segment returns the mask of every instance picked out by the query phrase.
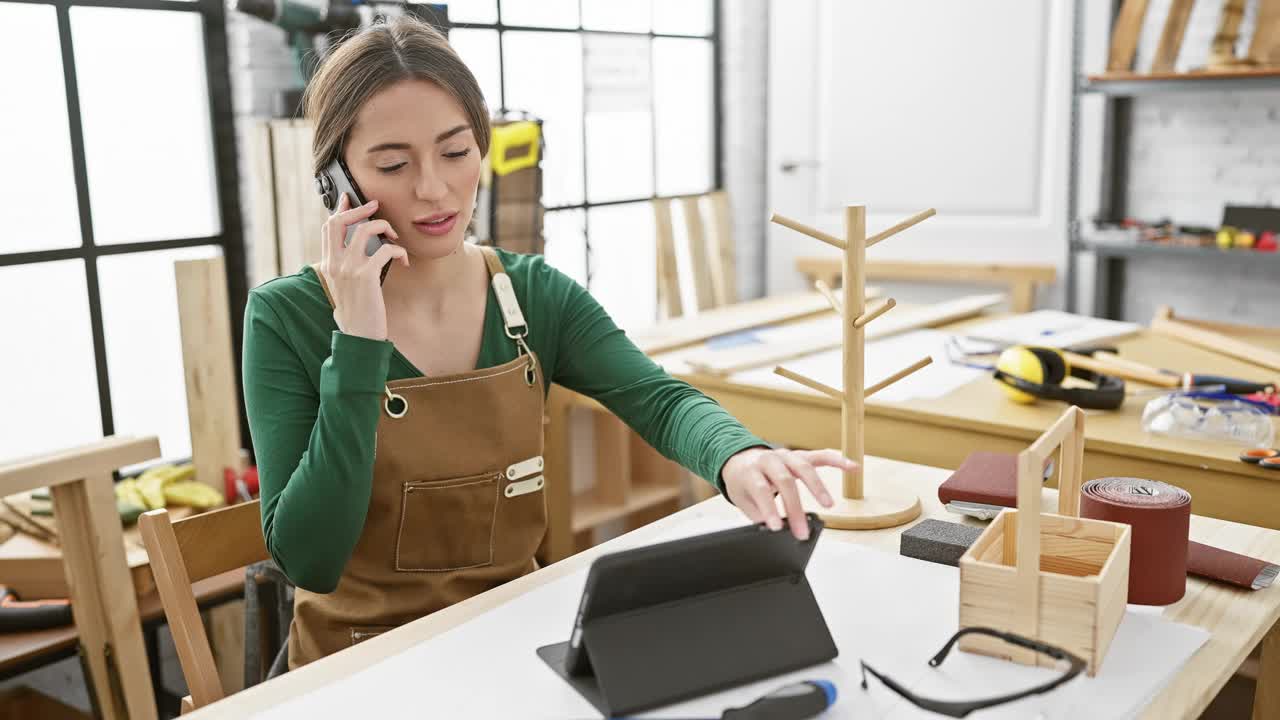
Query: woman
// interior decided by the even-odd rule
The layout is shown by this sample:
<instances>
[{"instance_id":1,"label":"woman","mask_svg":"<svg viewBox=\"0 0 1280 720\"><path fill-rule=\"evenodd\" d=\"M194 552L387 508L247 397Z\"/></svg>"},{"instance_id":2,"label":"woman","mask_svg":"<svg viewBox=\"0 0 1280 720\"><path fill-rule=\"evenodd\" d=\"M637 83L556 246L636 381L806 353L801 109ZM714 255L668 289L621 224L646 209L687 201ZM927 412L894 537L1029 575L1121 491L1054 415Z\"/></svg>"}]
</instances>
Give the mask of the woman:
<instances>
[{"instance_id":1,"label":"woman","mask_svg":"<svg viewBox=\"0 0 1280 720\"><path fill-rule=\"evenodd\" d=\"M584 289L537 257L484 249L464 241L489 140L488 112L474 77L439 33L417 20L399 19L353 35L327 58L309 85L304 105L315 129L313 160L317 173L341 155L369 204L352 208L345 195L323 229L323 261L254 289L246 309L243 369L247 410L261 479L263 532L273 559L298 587L288 653L291 669L530 572L547 524L541 469L543 401L550 381L598 399L662 453L714 483L750 520L783 528L775 497L780 495L793 533L807 536L797 483L831 504L813 466L855 467L837 452L772 450L708 398L664 373L632 344ZM371 258L362 250L375 232L389 239ZM364 219L348 244L347 226ZM380 270L395 263L380 286Z\"/></svg>"}]
</instances>

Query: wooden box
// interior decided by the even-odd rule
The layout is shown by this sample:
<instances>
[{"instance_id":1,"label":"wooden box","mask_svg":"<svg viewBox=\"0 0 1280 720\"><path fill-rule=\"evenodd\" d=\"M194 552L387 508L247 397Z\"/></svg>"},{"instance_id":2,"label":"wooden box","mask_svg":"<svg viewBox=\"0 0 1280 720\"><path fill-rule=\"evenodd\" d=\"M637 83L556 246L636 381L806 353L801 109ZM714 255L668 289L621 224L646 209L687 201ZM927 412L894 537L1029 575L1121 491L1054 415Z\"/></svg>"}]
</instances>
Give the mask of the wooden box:
<instances>
[{"instance_id":1,"label":"wooden box","mask_svg":"<svg viewBox=\"0 0 1280 720\"><path fill-rule=\"evenodd\" d=\"M1101 665L1126 608L1130 552L1130 526L1123 524L1079 518L1080 491L1083 453L1083 413L1073 406L1043 435L1018 457L1018 509L1003 511L960 559L960 627L987 627L1036 639L1072 653L1084 660L1092 677ZM1022 664L1054 665L1055 661L1041 654L986 636L967 636L960 641L960 649L1006 658ZM1041 471L1047 458L1061 445L1059 514L1040 513Z\"/></svg>"}]
</instances>

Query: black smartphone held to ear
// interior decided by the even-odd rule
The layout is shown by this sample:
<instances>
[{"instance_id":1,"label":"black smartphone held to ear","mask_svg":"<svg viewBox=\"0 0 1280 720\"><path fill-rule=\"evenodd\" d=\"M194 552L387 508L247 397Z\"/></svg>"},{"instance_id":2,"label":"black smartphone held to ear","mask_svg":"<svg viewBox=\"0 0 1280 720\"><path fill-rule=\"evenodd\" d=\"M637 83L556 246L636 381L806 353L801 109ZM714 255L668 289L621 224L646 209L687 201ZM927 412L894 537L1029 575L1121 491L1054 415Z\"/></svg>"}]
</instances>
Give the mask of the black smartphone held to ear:
<instances>
[{"instance_id":1,"label":"black smartphone held to ear","mask_svg":"<svg viewBox=\"0 0 1280 720\"><path fill-rule=\"evenodd\" d=\"M347 193L352 209L368 202L344 163L340 150L334 160L320 173L315 176L315 187L324 205L330 212L334 212L338 206L339 200L343 193ZM380 234L375 234L369 238L365 248L366 256L373 256L376 252L387 240ZM347 226L344 247L348 246L356 229L362 224L366 223L369 219L363 219ZM381 270L380 282L384 281L392 262L388 261Z\"/></svg>"}]
</instances>

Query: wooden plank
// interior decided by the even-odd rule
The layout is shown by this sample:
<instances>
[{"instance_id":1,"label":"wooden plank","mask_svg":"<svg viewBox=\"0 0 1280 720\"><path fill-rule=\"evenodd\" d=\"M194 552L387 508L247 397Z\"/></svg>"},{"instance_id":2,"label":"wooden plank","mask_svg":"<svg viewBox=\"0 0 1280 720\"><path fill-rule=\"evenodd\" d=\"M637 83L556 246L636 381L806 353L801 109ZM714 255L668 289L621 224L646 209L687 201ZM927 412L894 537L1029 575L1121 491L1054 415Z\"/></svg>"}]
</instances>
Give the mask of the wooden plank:
<instances>
[{"instance_id":1,"label":"wooden plank","mask_svg":"<svg viewBox=\"0 0 1280 720\"><path fill-rule=\"evenodd\" d=\"M205 629L192 590L192 584L178 539L165 510L154 510L143 514L138 521L150 559L150 563L185 679L195 707L202 707L222 699L225 694Z\"/></svg>"},{"instance_id":2,"label":"wooden plank","mask_svg":"<svg viewBox=\"0 0 1280 720\"><path fill-rule=\"evenodd\" d=\"M684 360L697 371L722 376L753 368L779 364L795 358L841 347L841 339L828 333L815 332L813 336L798 339L784 347L762 344L746 346L725 350L702 349L690 353ZM869 341L921 328L946 324L960 319L974 316L1006 300L1004 293L967 296L940 303L905 309L885 317L865 329L865 339ZM857 303L859 310L864 303Z\"/></svg>"},{"instance_id":3,"label":"wooden plank","mask_svg":"<svg viewBox=\"0 0 1280 720\"><path fill-rule=\"evenodd\" d=\"M715 191L708 194L710 200L713 222L712 237L716 262L712 264L716 304L717 308L738 302L738 295L736 279L736 259L735 248L732 237L732 217L727 191Z\"/></svg>"},{"instance_id":4,"label":"wooden plank","mask_svg":"<svg viewBox=\"0 0 1280 720\"><path fill-rule=\"evenodd\" d=\"M1176 68L1176 64L1192 9L1195 0L1173 0L1166 19L1151 70L1154 73L1173 73Z\"/></svg>"},{"instance_id":5,"label":"wooden plank","mask_svg":"<svg viewBox=\"0 0 1280 720\"><path fill-rule=\"evenodd\" d=\"M136 598L126 563L121 526L116 508L111 472L101 470L79 482L56 485L50 488L55 516L59 523L63 555L73 614L102 716L106 719L155 720L157 713ZM113 674L118 676L120 695L113 692Z\"/></svg>"},{"instance_id":6,"label":"wooden plank","mask_svg":"<svg viewBox=\"0 0 1280 720\"><path fill-rule=\"evenodd\" d=\"M700 205L700 197L680 197L686 228L687 249L690 257L696 309L700 311L716 306L710 260Z\"/></svg>"},{"instance_id":7,"label":"wooden plank","mask_svg":"<svg viewBox=\"0 0 1280 720\"><path fill-rule=\"evenodd\" d=\"M222 493L225 487L224 469L229 468L239 471L241 444L238 399L224 258L219 257L174 262L182 346L182 351L193 464L196 470L195 479Z\"/></svg>"},{"instance_id":8,"label":"wooden plank","mask_svg":"<svg viewBox=\"0 0 1280 720\"><path fill-rule=\"evenodd\" d=\"M659 308L663 311L664 319L679 318L684 314L681 295L670 200L664 199L655 199L652 204L654 214L656 238L656 260Z\"/></svg>"},{"instance_id":9,"label":"wooden plank","mask_svg":"<svg viewBox=\"0 0 1280 720\"><path fill-rule=\"evenodd\" d=\"M1280 0L1259 0L1259 5L1255 22L1255 27L1247 57L1255 63L1263 66L1280 64Z\"/></svg>"},{"instance_id":10,"label":"wooden plank","mask_svg":"<svg viewBox=\"0 0 1280 720\"><path fill-rule=\"evenodd\" d=\"M314 175L310 152L313 133L310 123L300 120L279 119L271 121L277 201L276 214L281 273L288 274L298 272L302 266L320 261L321 227L327 217L327 213L314 190L313 179Z\"/></svg>"},{"instance_id":11,"label":"wooden plank","mask_svg":"<svg viewBox=\"0 0 1280 720\"><path fill-rule=\"evenodd\" d=\"M716 336L821 314L828 310L828 304L819 293L801 292L789 295L764 298L715 309L709 312L666 321L628 335L643 352L652 355L699 343Z\"/></svg>"},{"instance_id":12,"label":"wooden plank","mask_svg":"<svg viewBox=\"0 0 1280 720\"><path fill-rule=\"evenodd\" d=\"M140 437L112 435L102 439L71 448L15 460L0 467L0 496L7 496L41 487L58 485L82 479L107 467L115 469L157 458L160 454L158 438L154 436Z\"/></svg>"},{"instance_id":13,"label":"wooden plank","mask_svg":"<svg viewBox=\"0 0 1280 720\"><path fill-rule=\"evenodd\" d=\"M278 248L274 167L270 123L266 120L256 120L250 123L246 135L246 153L248 158L247 179L250 195L253 199L249 225L250 236L248 242L250 251L249 274L249 286L254 287L280 275Z\"/></svg>"},{"instance_id":14,"label":"wooden plank","mask_svg":"<svg viewBox=\"0 0 1280 720\"><path fill-rule=\"evenodd\" d=\"M1280 353L1266 349L1220 333L1178 321L1174 317L1171 309L1162 305L1151 322L1151 331L1184 341L1184 342L1270 369L1280 371Z\"/></svg>"},{"instance_id":15,"label":"wooden plank","mask_svg":"<svg viewBox=\"0 0 1280 720\"><path fill-rule=\"evenodd\" d=\"M820 293L804 291L795 293L773 296L737 303L694 315L661 322L653 326L628 334L632 341L646 354L653 355L697 344L716 336L817 316L830 310L829 304ZM868 287L865 296L870 300L880 296L881 289Z\"/></svg>"},{"instance_id":16,"label":"wooden plank","mask_svg":"<svg viewBox=\"0 0 1280 720\"><path fill-rule=\"evenodd\" d=\"M1113 26L1110 51L1107 68L1112 71L1127 70L1131 69L1149 0L1125 0Z\"/></svg>"}]
</instances>

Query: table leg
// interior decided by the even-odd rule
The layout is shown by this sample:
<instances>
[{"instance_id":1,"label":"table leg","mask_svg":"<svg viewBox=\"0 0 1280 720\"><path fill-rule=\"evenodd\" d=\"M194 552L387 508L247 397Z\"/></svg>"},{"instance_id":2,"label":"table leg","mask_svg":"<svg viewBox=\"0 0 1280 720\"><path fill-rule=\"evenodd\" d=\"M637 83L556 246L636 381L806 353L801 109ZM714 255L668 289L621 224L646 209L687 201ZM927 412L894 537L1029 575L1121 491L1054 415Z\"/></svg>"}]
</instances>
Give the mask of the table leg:
<instances>
[{"instance_id":1,"label":"table leg","mask_svg":"<svg viewBox=\"0 0 1280 720\"><path fill-rule=\"evenodd\" d=\"M1260 660L1252 716L1254 720L1263 720L1280 717L1280 623L1276 624L1264 638L1261 644Z\"/></svg>"}]
</instances>

